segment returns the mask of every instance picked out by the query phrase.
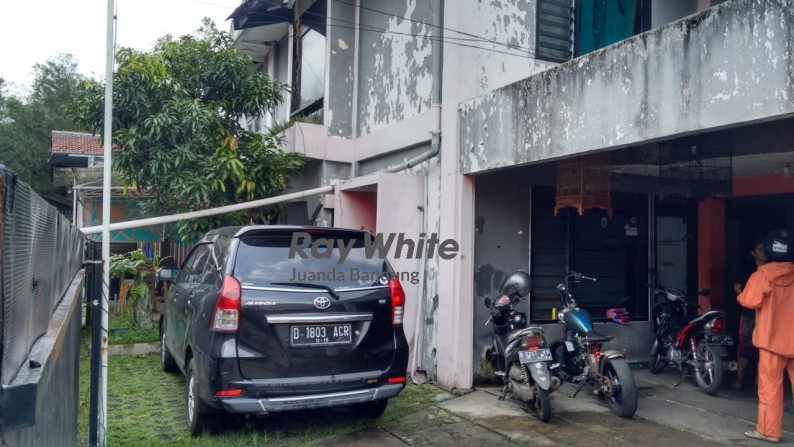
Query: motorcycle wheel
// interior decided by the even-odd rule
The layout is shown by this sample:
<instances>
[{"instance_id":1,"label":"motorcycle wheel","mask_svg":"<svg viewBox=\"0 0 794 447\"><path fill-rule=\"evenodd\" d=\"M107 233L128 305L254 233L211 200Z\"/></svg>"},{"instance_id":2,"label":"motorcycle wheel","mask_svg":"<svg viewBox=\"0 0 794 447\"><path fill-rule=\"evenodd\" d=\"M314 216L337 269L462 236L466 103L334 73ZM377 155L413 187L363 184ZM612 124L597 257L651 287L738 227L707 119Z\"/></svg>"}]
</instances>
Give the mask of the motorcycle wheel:
<instances>
[{"instance_id":1,"label":"motorcycle wheel","mask_svg":"<svg viewBox=\"0 0 794 447\"><path fill-rule=\"evenodd\" d=\"M624 418L630 418L636 413L638 394L635 382L629 366L625 360L621 358L609 359L604 366L604 373L612 383L613 387L613 396L606 396L611 411L618 416Z\"/></svg>"},{"instance_id":2,"label":"motorcycle wheel","mask_svg":"<svg viewBox=\"0 0 794 447\"><path fill-rule=\"evenodd\" d=\"M576 374L572 371L570 371L571 365L570 367L569 356L566 345L563 341L556 341L551 344L550 347L554 363L559 363L558 374L563 381L570 381L572 376Z\"/></svg>"},{"instance_id":3,"label":"motorcycle wheel","mask_svg":"<svg viewBox=\"0 0 794 447\"><path fill-rule=\"evenodd\" d=\"M696 360L699 365L699 372L697 371L693 374L695 383L700 390L707 394L712 394L720 387L722 382L723 368L722 359L715 351L713 347L701 340L697 345L696 356Z\"/></svg>"},{"instance_id":4,"label":"motorcycle wheel","mask_svg":"<svg viewBox=\"0 0 794 447\"><path fill-rule=\"evenodd\" d=\"M541 388L535 383L533 386L535 396L534 403L538 418L543 422L548 422L551 417L551 405L549 393L548 391Z\"/></svg>"}]
</instances>

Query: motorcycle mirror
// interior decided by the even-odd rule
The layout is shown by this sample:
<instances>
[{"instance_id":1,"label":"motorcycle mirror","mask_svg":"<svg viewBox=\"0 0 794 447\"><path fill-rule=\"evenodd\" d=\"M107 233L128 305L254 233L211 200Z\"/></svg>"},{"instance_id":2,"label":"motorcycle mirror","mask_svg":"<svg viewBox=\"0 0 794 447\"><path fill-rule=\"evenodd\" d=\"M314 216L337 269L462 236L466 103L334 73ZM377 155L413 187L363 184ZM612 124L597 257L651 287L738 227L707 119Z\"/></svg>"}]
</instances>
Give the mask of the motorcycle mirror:
<instances>
[{"instance_id":1,"label":"motorcycle mirror","mask_svg":"<svg viewBox=\"0 0 794 447\"><path fill-rule=\"evenodd\" d=\"M711 292L709 289L705 289L705 288L698 292L698 295L702 296L707 297L711 296Z\"/></svg>"},{"instance_id":2,"label":"motorcycle mirror","mask_svg":"<svg viewBox=\"0 0 794 447\"><path fill-rule=\"evenodd\" d=\"M490 309L492 306L492 302L491 298L487 297L484 300L485 307Z\"/></svg>"}]
</instances>

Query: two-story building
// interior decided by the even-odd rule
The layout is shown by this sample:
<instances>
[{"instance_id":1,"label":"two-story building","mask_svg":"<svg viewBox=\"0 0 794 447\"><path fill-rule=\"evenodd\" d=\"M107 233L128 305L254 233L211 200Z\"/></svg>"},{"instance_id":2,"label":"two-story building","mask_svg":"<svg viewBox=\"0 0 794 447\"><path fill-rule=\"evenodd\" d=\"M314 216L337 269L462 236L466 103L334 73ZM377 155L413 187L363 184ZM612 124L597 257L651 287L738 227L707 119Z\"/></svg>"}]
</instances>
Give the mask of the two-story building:
<instances>
[{"instance_id":1,"label":"two-story building","mask_svg":"<svg viewBox=\"0 0 794 447\"><path fill-rule=\"evenodd\" d=\"M789 170L794 158L794 74L791 0L507 0L502 2L419 0L247 0L231 14L236 45L250 53L259 69L292 86L290 96L269 116L251 123L264 126L301 114L319 124L297 123L287 131L288 149L305 154L310 161L293 190L335 184L333 192L292 206L305 209L306 222L405 234L416 239L434 233L460 244L455 258L394 259L396 270L418 272L416 283L407 283L406 331L414 353L411 368L417 378L428 377L446 388L470 388L481 374L480 357L489 340L483 298L494 296L504 275L516 269L530 272L536 286L525 308L532 322L548 328L550 339L560 334L551 313L558 304L555 287L571 269L600 279L579 290L578 302L600 320L598 331L617 334L613 346L626 350L630 360L645 361L651 341L649 281L685 289L691 297L708 288L711 296L699 298L702 307L725 309L733 322L737 309L730 282L755 233L794 223L794 183ZM633 322L627 327L608 322L603 313L614 306L628 309Z\"/></svg>"}]
</instances>

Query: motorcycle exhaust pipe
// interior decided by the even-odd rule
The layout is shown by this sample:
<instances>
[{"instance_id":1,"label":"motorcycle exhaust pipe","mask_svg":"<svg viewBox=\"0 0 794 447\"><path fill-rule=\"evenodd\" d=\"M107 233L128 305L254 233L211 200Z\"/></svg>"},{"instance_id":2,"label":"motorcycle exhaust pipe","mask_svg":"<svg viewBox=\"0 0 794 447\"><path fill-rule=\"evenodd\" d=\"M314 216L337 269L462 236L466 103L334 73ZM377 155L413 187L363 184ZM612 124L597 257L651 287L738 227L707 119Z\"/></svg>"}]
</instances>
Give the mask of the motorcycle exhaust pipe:
<instances>
[{"instance_id":1,"label":"motorcycle exhaust pipe","mask_svg":"<svg viewBox=\"0 0 794 447\"><path fill-rule=\"evenodd\" d=\"M729 361L725 363L725 369L727 369L729 371L736 371L738 368L738 363L735 361Z\"/></svg>"},{"instance_id":2,"label":"motorcycle exhaust pipe","mask_svg":"<svg viewBox=\"0 0 794 447\"><path fill-rule=\"evenodd\" d=\"M552 390L556 390L561 387L562 383L561 379L557 376L552 376L550 381L551 387Z\"/></svg>"}]
</instances>

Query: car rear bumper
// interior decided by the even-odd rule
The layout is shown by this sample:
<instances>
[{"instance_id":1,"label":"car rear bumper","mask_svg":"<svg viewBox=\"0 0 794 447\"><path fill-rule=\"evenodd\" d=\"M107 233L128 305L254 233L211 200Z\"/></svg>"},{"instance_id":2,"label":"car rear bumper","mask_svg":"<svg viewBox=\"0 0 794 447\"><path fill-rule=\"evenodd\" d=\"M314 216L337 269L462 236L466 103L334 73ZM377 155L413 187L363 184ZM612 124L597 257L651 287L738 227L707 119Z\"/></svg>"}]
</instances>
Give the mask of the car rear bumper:
<instances>
[{"instance_id":1,"label":"car rear bumper","mask_svg":"<svg viewBox=\"0 0 794 447\"><path fill-rule=\"evenodd\" d=\"M378 387L340 392L299 396L265 398L224 398L221 403L224 409L231 413L245 413L266 414L275 412L328 407L367 402L394 397L403 389L404 384L389 384Z\"/></svg>"}]
</instances>

